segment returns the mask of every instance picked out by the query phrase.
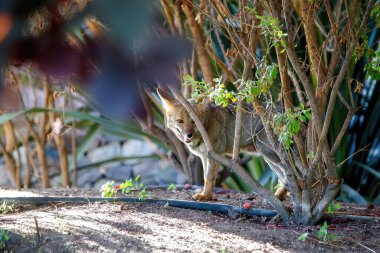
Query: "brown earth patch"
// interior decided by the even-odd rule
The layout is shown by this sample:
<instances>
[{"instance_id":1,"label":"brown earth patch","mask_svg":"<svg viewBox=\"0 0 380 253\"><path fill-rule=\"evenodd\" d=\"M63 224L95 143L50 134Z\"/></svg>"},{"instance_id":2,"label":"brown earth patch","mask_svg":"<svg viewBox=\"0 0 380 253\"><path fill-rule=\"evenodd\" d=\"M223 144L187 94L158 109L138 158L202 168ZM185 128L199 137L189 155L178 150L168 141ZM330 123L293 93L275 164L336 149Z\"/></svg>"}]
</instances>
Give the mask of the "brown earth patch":
<instances>
[{"instance_id":1,"label":"brown earth patch","mask_svg":"<svg viewBox=\"0 0 380 253\"><path fill-rule=\"evenodd\" d=\"M12 213L0 215L0 228L6 231L10 238L6 243L6 250L16 252L380 252L380 225L378 221L357 221L353 222L338 220L329 221L328 233L334 234L334 238L330 241L318 240L317 235L320 226L299 226L291 224L271 224L268 219L257 217L249 217L242 215L234 219L222 214L142 203L112 203L67 204L57 203L37 206L15 206ZM21 196L34 194L40 196L99 196L98 192L75 189L59 189L57 190L44 190L22 191L0 190L0 197ZM218 191L213 202L240 206L247 201L255 207L271 208L256 197L252 200L247 200L249 195L224 191ZM172 192L159 189L151 189L149 198L191 200L190 196L193 192L176 191ZM380 217L380 208L369 208L343 204L338 212L344 214L367 215ZM305 232L309 234L305 242L296 239Z\"/></svg>"}]
</instances>

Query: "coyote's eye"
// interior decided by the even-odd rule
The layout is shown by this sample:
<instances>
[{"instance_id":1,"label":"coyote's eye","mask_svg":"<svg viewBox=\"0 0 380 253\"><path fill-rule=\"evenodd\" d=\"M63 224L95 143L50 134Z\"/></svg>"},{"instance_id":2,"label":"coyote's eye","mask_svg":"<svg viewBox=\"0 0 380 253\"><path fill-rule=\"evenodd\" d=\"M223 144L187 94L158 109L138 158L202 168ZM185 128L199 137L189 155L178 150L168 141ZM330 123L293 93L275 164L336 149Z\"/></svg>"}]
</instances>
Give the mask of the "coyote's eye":
<instances>
[{"instance_id":1,"label":"coyote's eye","mask_svg":"<svg viewBox=\"0 0 380 253\"><path fill-rule=\"evenodd\" d=\"M180 123L181 124L185 122L181 119L177 119L177 123Z\"/></svg>"},{"instance_id":2,"label":"coyote's eye","mask_svg":"<svg viewBox=\"0 0 380 253\"><path fill-rule=\"evenodd\" d=\"M193 119L192 122L193 125L195 123Z\"/></svg>"}]
</instances>

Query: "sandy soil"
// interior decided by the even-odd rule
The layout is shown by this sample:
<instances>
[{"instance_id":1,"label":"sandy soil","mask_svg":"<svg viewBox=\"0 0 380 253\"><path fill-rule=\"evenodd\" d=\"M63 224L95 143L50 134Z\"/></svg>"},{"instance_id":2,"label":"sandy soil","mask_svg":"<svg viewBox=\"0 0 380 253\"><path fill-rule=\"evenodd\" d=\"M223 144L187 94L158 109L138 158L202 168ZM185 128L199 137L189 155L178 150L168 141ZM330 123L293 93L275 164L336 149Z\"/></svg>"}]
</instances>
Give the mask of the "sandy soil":
<instances>
[{"instance_id":1,"label":"sandy soil","mask_svg":"<svg viewBox=\"0 0 380 253\"><path fill-rule=\"evenodd\" d=\"M380 252L380 225L377 221L353 222L338 220L329 222L328 232L335 236L331 241L317 240L317 234L321 225L311 227L291 225L272 224L265 218L240 216L235 219L218 213L204 212L142 203L126 204L94 203L92 204L53 204L38 206L21 206L15 207L13 212L0 215L0 229L5 230L10 238L6 243L5 251L22 252ZM43 196L93 196L99 193L79 190L56 190L25 192L18 192L7 190L0 190L0 196L38 195ZM247 195L228 192L221 192L215 195L218 203L241 205L246 201ZM190 199L188 194L180 191L170 192L163 190L150 190L150 198L167 198ZM354 213L378 216L380 212L379 208L359 208L352 205L343 205L339 211L343 213ZM296 239L305 232L309 233L305 243ZM257 198L252 201L257 207L264 207Z\"/></svg>"}]
</instances>

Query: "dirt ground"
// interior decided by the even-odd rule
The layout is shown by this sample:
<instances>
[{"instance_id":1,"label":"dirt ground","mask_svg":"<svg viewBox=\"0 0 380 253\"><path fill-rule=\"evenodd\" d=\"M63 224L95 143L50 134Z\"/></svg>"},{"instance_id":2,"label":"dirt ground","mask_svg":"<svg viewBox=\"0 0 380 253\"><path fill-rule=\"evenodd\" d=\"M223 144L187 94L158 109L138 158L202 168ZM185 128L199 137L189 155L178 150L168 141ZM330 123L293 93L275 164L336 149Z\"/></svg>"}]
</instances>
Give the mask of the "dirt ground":
<instances>
[{"instance_id":1,"label":"dirt ground","mask_svg":"<svg viewBox=\"0 0 380 253\"><path fill-rule=\"evenodd\" d=\"M6 243L5 252L145 252L309 252L380 252L380 225L378 221L359 221L351 222L340 219L329 221L328 234L332 234L333 238L328 241L318 240L317 235L321 225L313 226L306 226L271 224L268 219L257 217L238 216L233 218L222 214L141 203L131 203L125 204L113 203L63 204L59 203L36 206L14 206L10 213L0 214L0 229L5 231L9 235L9 239ZM100 196L97 192L77 190L17 191L0 189L0 197L29 196ZM248 195L222 191L218 191L213 202L240 205L249 201L254 207L268 207L257 197L250 201L247 200ZM345 214L355 214L380 217L380 208L369 207L357 207L353 205L342 205L338 212ZM191 192L177 191L156 190L150 190L150 198L190 200ZM303 233L309 233L305 242L296 239Z\"/></svg>"}]
</instances>

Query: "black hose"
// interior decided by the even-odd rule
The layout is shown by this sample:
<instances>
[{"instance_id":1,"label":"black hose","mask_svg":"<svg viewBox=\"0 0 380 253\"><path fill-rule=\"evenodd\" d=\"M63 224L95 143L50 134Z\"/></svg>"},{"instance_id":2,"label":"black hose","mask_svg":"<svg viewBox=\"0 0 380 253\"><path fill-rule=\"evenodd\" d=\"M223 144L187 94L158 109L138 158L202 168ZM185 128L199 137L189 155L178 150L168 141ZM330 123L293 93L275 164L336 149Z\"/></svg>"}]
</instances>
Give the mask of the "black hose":
<instances>
[{"instance_id":1,"label":"black hose","mask_svg":"<svg viewBox=\"0 0 380 253\"><path fill-rule=\"evenodd\" d=\"M257 216L274 217L277 213L276 211L259 208L253 208L245 209L241 207L233 206L229 205L212 203L180 200L166 199L144 199L124 197L53 197L19 197L9 198L5 197L0 199L0 203L13 204L28 204L35 205L53 203L82 203L105 202L130 202L134 203L138 202L145 203L174 207L189 209L199 210L204 211L210 211L217 212L225 214L230 214L235 212L241 214L252 216L254 215Z\"/></svg>"},{"instance_id":2,"label":"black hose","mask_svg":"<svg viewBox=\"0 0 380 253\"><path fill-rule=\"evenodd\" d=\"M181 200L165 199L146 199L123 197L4 197L0 199L0 203L11 204L23 204L36 205L54 203L83 203L106 202L113 203L117 202L140 203L144 203L181 208L205 211L219 212L219 213L231 215L232 214L244 214L250 216L258 216L269 217L271 218L277 215L277 211L260 208L253 208L245 209L241 207L223 204L212 203ZM329 220L338 218L348 221L380 221L380 217L376 217L355 215L333 214L325 214L321 219L329 219Z\"/></svg>"}]
</instances>

